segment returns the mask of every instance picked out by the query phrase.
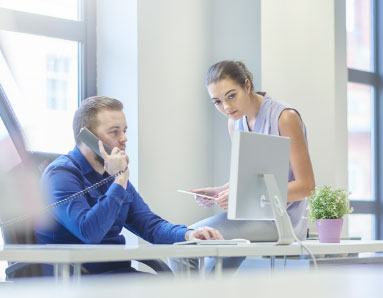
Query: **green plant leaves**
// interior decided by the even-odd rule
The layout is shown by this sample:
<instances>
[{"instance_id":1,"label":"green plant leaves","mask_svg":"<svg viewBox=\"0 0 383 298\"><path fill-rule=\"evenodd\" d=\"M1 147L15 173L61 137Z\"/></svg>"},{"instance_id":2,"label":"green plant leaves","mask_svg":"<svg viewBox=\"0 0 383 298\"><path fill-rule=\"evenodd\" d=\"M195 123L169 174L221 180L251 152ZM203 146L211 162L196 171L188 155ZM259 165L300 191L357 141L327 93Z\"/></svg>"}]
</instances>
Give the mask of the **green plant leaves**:
<instances>
[{"instance_id":1,"label":"green plant leaves","mask_svg":"<svg viewBox=\"0 0 383 298\"><path fill-rule=\"evenodd\" d=\"M308 199L309 204L308 208L309 212L309 217L313 222L317 219L330 219L343 218L344 215L352 212L353 210L349 204L348 192L344 189L333 189L329 186L317 186L311 193L311 195Z\"/></svg>"}]
</instances>

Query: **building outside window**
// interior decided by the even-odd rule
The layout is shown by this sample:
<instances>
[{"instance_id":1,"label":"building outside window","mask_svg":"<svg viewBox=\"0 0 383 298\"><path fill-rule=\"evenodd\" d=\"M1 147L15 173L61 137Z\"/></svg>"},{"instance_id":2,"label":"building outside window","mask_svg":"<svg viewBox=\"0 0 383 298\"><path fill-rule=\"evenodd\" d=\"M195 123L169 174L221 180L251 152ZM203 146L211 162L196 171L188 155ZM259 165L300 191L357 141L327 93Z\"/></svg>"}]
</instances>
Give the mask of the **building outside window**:
<instances>
[{"instance_id":1,"label":"building outside window","mask_svg":"<svg viewBox=\"0 0 383 298\"><path fill-rule=\"evenodd\" d=\"M382 71L379 62L382 58L381 41L378 37L382 30L382 25L378 17L382 4L382 0L346 0L347 54L347 61L349 76L347 105L348 125L348 187L351 194L351 203L354 208L354 212L349 218L349 236L361 236L363 240L374 239L382 239L382 234L380 212L382 206L380 193L383 186L379 181L380 173L379 161L382 155L380 148L381 136L378 119L381 114L379 107L382 100L381 81L379 77Z\"/></svg>"}]
</instances>

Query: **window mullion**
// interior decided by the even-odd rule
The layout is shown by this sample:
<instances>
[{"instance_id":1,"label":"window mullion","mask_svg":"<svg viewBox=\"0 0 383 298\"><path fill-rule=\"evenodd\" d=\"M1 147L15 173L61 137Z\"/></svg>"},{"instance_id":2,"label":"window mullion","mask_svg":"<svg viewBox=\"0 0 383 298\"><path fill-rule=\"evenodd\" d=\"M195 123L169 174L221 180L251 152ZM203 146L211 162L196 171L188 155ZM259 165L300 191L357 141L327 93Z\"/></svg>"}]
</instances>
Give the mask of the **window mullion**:
<instances>
[{"instance_id":1,"label":"window mullion","mask_svg":"<svg viewBox=\"0 0 383 298\"><path fill-rule=\"evenodd\" d=\"M25 33L69 40L84 42L85 38L85 29L84 22L64 19L41 15L18 11L4 8L0 8L0 30Z\"/></svg>"},{"instance_id":2,"label":"window mullion","mask_svg":"<svg viewBox=\"0 0 383 298\"><path fill-rule=\"evenodd\" d=\"M383 20L379 17L383 15L383 0L374 0L374 6L375 10L374 19L375 32L374 37L375 45L374 43L375 69L377 78L377 83L375 95L375 105L376 109L375 118L376 116L375 125L375 132L376 167L376 199L378 203L376 211L377 224L376 228L377 234L377 239L383 239L383 221L382 217L383 203L383 160L382 156L383 144L383 81L383 58L382 60L383 42L381 36L383 33Z\"/></svg>"},{"instance_id":3,"label":"window mullion","mask_svg":"<svg viewBox=\"0 0 383 298\"><path fill-rule=\"evenodd\" d=\"M351 82L365 84L374 86L376 89L379 84L379 78L378 74L374 72L370 72L354 69L349 68L348 71L348 81Z\"/></svg>"},{"instance_id":4,"label":"window mullion","mask_svg":"<svg viewBox=\"0 0 383 298\"><path fill-rule=\"evenodd\" d=\"M378 204L376 201L367 201L357 200L353 200L349 202L352 208L353 207L355 211L356 209L358 214L374 214Z\"/></svg>"},{"instance_id":5,"label":"window mullion","mask_svg":"<svg viewBox=\"0 0 383 298\"><path fill-rule=\"evenodd\" d=\"M84 66L83 70L84 74L84 86L83 95L82 99L88 97L97 95L97 79L96 81L97 73L96 62L97 59L96 54L97 50L96 31L96 6L95 1L84 1L84 12L86 16L84 19L86 23L86 41L83 45L83 54Z\"/></svg>"}]
</instances>

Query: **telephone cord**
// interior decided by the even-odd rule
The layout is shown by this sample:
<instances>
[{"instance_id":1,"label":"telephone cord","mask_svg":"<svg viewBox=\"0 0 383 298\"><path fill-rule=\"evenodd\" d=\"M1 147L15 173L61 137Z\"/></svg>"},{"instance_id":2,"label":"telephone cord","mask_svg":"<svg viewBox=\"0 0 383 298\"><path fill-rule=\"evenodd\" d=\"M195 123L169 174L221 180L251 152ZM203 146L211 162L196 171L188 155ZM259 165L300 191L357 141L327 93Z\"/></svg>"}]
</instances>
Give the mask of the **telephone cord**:
<instances>
[{"instance_id":1,"label":"telephone cord","mask_svg":"<svg viewBox=\"0 0 383 298\"><path fill-rule=\"evenodd\" d=\"M54 208L65 204L75 199L84 195L90 191L99 187L105 184L127 171L128 167L127 165L126 168L90 186L81 191L78 192L64 199L49 205L43 208L39 211L35 215L48 211ZM27 219L33 216L35 214L28 214L11 219L4 222L1 222L1 218L0 221L0 228L5 228L11 225L18 223Z\"/></svg>"}]
</instances>

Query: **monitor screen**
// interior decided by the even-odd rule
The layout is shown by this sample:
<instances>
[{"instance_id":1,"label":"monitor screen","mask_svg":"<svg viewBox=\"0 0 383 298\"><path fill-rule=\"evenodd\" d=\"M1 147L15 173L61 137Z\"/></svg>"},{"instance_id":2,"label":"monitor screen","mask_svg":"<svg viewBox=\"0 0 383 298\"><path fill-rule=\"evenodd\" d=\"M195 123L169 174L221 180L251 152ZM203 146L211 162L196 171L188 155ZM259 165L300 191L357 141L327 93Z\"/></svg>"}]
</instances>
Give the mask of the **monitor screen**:
<instances>
[{"instance_id":1,"label":"monitor screen","mask_svg":"<svg viewBox=\"0 0 383 298\"><path fill-rule=\"evenodd\" d=\"M269 202L268 192L263 175L268 174L273 175L280 194L279 200L282 206L286 209L287 203L287 192L289 165L289 161L290 139L286 137L267 135L241 131L234 131L232 141L229 200L228 207L228 219L235 220L271 220L275 219L271 206Z\"/></svg>"}]
</instances>

